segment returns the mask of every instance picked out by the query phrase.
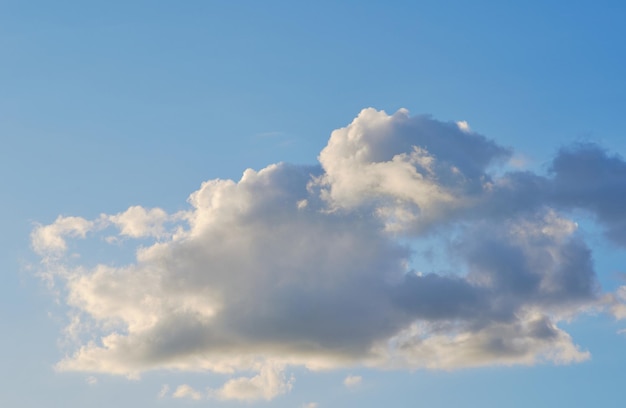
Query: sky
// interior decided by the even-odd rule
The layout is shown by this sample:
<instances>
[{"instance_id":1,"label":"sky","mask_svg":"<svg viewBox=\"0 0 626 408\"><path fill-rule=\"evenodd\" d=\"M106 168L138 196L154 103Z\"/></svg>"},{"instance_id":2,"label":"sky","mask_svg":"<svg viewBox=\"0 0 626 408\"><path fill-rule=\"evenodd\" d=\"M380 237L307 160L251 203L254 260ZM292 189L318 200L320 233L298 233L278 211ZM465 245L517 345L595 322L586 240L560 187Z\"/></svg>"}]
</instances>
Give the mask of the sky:
<instances>
[{"instance_id":1,"label":"sky","mask_svg":"<svg viewBox=\"0 0 626 408\"><path fill-rule=\"evenodd\" d=\"M621 118L626 107L626 61L623 50L625 6L619 1L466 2L460 1L176 2L136 0L132 2L0 1L0 187L2 191L0 249L1 406L29 407L327 407L489 407L622 407L626 348L626 205L626 145Z\"/></svg>"}]
</instances>

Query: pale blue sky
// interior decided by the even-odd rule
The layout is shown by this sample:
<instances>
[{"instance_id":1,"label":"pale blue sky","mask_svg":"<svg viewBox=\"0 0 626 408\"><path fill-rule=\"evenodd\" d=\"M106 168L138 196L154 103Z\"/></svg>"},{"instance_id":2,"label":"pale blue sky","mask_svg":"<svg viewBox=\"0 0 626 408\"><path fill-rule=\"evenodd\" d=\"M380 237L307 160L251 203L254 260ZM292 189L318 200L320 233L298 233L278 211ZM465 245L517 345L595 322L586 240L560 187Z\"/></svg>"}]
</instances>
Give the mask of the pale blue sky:
<instances>
[{"instance_id":1,"label":"pale blue sky","mask_svg":"<svg viewBox=\"0 0 626 408\"><path fill-rule=\"evenodd\" d=\"M213 373L147 372L139 380L99 373L55 372L54 365L65 356L59 341L68 310L34 274L39 258L32 252L29 236L35 224L52 224L59 215L96 219L101 213L117 214L132 206L159 207L171 213L188 208L185 199L205 181L218 178L238 180L246 168L260 169L275 162L315 165L333 130L348 125L363 108L373 107L391 114L404 107L412 114L430 114L439 121L467 121L472 129L523 157L529 170L544 174L560 146L579 141L595 142L617 154L626 154L622 117L626 106L625 5L618 1L531 1L514 5L491 1L388 2L186 1L32 2L0 1L0 139L0 187L3 192L0 243L0 300L1 406L28 407L247 406L237 402L156 398L162 385L188 384L200 390L219 387L231 377ZM616 332L626 326L604 313L579 315L570 322L558 323L581 349L591 352L591 360L567 365L500 366L454 370L387 370L347 367L326 372L311 372L297 365L286 370L295 377L292 390L258 406L299 407L314 401L320 407L436 407L621 406L621 390L626 364L626 337ZM624 250L602 238L601 229L588 219L579 218L588 245L593 249L597 279L608 293L623 283ZM103 257L113 264L127 262L123 254L116 260L99 243L86 247L81 259L87 264ZM362 375L362 383L352 390L342 385L345 376ZM86 384L90 374L97 378L97 384Z\"/></svg>"}]
</instances>

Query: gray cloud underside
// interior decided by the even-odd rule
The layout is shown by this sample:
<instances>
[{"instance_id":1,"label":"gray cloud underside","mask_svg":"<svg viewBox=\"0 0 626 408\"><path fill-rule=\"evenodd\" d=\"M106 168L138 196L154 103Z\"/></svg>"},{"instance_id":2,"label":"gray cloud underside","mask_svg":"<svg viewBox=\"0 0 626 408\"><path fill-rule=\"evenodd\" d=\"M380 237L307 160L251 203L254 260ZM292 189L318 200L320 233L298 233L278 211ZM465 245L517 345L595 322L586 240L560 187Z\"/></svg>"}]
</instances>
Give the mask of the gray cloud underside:
<instances>
[{"instance_id":1,"label":"gray cloud underside","mask_svg":"<svg viewBox=\"0 0 626 408\"><path fill-rule=\"evenodd\" d=\"M227 372L242 370L259 371L268 364L301 364L313 369L361 364L377 367L446 368L492 364L531 364L541 360L565 363L589 358L556 323L597 305L604 299L594 272L592 254L570 217L573 210L586 210L606 229L607 237L620 245L626 245L626 211L619 198L626 197L626 162L589 143L559 150L547 176L523 171L493 172L513 155L511 150L461 126L423 116L410 117L403 109L391 116L368 108L347 127L335 131L319 157L320 166L272 165L258 172L248 169L240 181L211 180L189 197L190 210L173 215L132 207L128 212L91 221L67 217L33 231L33 246L42 256L49 274L55 274L74 317L72 329L78 344L59 364L60 369L135 375L145 370L165 368ZM123 267L108 266L106 261L93 268L75 266L63 253L67 237L99 236L115 227L128 245L130 237L155 237L150 245L137 247L137 261ZM427 264L410 246L410 242L434 242L451 261L446 273L421 268Z\"/></svg>"}]
</instances>

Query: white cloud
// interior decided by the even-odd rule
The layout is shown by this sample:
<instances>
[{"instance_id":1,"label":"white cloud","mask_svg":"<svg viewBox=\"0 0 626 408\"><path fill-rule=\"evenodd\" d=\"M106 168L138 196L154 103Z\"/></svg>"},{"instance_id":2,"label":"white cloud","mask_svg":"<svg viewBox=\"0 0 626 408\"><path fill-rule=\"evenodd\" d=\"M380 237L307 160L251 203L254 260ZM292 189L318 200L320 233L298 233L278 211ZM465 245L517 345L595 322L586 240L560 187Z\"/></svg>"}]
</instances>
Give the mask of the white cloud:
<instances>
[{"instance_id":1,"label":"white cloud","mask_svg":"<svg viewBox=\"0 0 626 408\"><path fill-rule=\"evenodd\" d=\"M392 115L369 108L364 110L346 127L333 132L327 145L320 153L319 160L325 172L318 181L322 196L332 208L354 209L368 203L376 206L391 230L418 228L423 228L440 219L450 212L471 203L470 198L483 190L490 179L485 172L489 166L510 157L510 152L478 134L462 129L455 122L443 123L426 116L409 117L407 110L401 110Z\"/></svg>"},{"instance_id":2,"label":"white cloud","mask_svg":"<svg viewBox=\"0 0 626 408\"><path fill-rule=\"evenodd\" d=\"M306 403L301 406L301 408L317 408L318 406L318 404L314 402L309 402L311 403Z\"/></svg>"},{"instance_id":3,"label":"white cloud","mask_svg":"<svg viewBox=\"0 0 626 408\"><path fill-rule=\"evenodd\" d=\"M456 123L459 129L465 132L470 132L471 130L471 129L467 121L457 121Z\"/></svg>"},{"instance_id":4,"label":"white cloud","mask_svg":"<svg viewBox=\"0 0 626 408\"><path fill-rule=\"evenodd\" d=\"M40 225L35 228L31 234L31 240L32 246L35 252L43 256L58 256L64 253L67 249L65 237L79 237L84 238L86 234L94 227L94 222L85 219L80 217L67 217L59 216L52 224L45 226Z\"/></svg>"},{"instance_id":5,"label":"white cloud","mask_svg":"<svg viewBox=\"0 0 626 408\"><path fill-rule=\"evenodd\" d=\"M86 383L90 385L96 385L98 383L98 379L96 377L92 376L88 376L86 379Z\"/></svg>"},{"instance_id":6,"label":"white cloud","mask_svg":"<svg viewBox=\"0 0 626 408\"><path fill-rule=\"evenodd\" d=\"M343 383L346 387L351 388L356 387L360 385L362 381L362 377L361 376L349 375L344 379Z\"/></svg>"},{"instance_id":7,"label":"white cloud","mask_svg":"<svg viewBox=\"0 0 626 408\"><path fill-rule=\"evenodd\" d=\"M189 211L173 214L137 206L93 220L61 216L51 225L34 228L31 245L44 259L54 252L57 262L49 273L57 276L73 319L68 329L79 343L56 367L61 370L138 376L144 371L162 369L209 371L236 376L210 395L221 399L268 400L291 390L290 366L304 366L310 369L345 367L454 369L468 366L579 362L589 357L558 324L598 304L624 316L621 294L602 294L594 272L591 253L568 211L578 208L593 212L615 242L626 243L626 211L613 200L626 194L626 163L589 145L558 152L549 177L514 171L498 175L489 169L511 157L511 152L477 133L427 116L410 117L404 109L392 115L366 108L348 127L334 131L319 157L320 166L270 165L258 171L247 169L240 180L209 180L189 195ZM119 237L145 238L139 243L124 238L119 241L136 252L135 261L121 265L108 258L94 266L63 260L67 239L94 237L97 244L106 245L100 237L115 226ZM435 237L449 264L445 273L431 267L427 258L411 251L406 242L427 244ZM184 384L172 396L193 398L201 394Z\"/></svg>"},{"instance_id":8,"label":"white cloud","mask_svg":"<svg viewBox=\"0 0 626 408\"><path fill-rule=\"evenodd\" d=\"M140 206L132 206L125 211L115 215L110 216L107 218L120 229L120 235L123 235L135 238L146 237L151 236L156 237L160 237L164 235L165 231L163 224L170 218L166 212L159 208L155 208L147 210Z\"/></svg>"},{"instance_id":9,"label":"white cloud","mask_svg":"<svg viewBox=\"0 0 626 408\"><path fill-rule=\"evenodd\" d=\"M174 392L173 391L172 397L177 398L197 400L201 400L203 396L201 392L197 391L190 386L186 384L181 384L183 385L178 386Z\"/></svg>"},{"instance_id":10,"label":"white cloud","mask_svg":"<svg viewBox=\"0 0 626 408\"><path fill-rule=\"evenodd\" d=\"M224 384L221 388L210 393L215 397L222 400L240 400L245 401L266 400L270 400L291 390L294 379L286 377L282 367L269 364L266 364L260 371L258 375L251 377L240 377L230 380Z\"/></svg>"}]
</instances>

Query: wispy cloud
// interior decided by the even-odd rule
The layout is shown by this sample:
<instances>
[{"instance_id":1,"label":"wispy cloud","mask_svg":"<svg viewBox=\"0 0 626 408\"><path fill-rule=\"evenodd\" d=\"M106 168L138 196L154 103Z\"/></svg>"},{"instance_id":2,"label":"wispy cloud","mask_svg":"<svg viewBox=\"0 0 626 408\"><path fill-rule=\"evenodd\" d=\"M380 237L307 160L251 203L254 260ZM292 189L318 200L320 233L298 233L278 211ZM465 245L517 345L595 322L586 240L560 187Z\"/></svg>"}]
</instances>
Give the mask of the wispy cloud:
<instances>
[{"instance_id":1,"label":"wispy cloud","mask_svg":"<svg viewBox=\"0 0 626 408\"><path fill-rule=\"evenodd\" d=\"M353 375L349 375L344 379L343 383L346 387L351 388L352 388L356 387L360 385L362 381L362 377L361 376Z\"/></svg>"},{"instance_id":2,"label":"wispy cloud","mask_svg":"<svg viewBox=\"0 0 626 408\"><path fill-rule=\"evenodd\" d=\"M168 384L164 384L157 395L158 398L161 399L166 397L170 390L170 386Z\"/></svg>"},{"instance_id":3,"label":"wispy cloud","mask_svg":"<svg viewBox=\"0 0 626 408\"><path fill-rule=\"evenodd\" d=\"M272 138L281 137L285 135L285 132L281 131L269 131L265 132L262 132L255 134L256 137L261 138Z\"/></svg>"}]
</instances>

